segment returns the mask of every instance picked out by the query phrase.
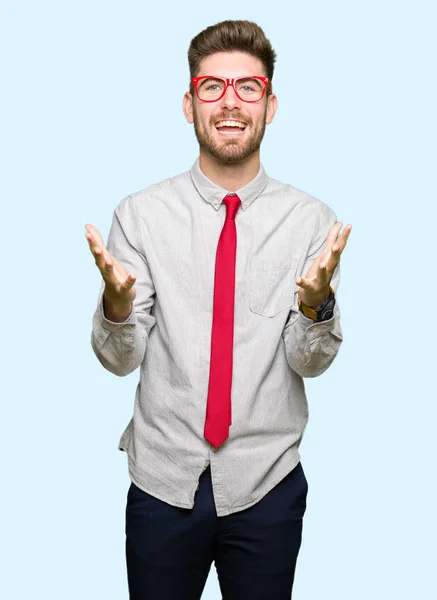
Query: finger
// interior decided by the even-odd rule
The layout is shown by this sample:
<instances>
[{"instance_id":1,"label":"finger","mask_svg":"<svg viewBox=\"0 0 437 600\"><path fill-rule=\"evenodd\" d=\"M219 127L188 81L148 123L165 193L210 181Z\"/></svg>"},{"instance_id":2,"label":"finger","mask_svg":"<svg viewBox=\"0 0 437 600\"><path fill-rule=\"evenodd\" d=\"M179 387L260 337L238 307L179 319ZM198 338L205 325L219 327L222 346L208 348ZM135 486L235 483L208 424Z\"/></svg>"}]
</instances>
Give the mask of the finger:
<instances>
[{"instance_id":1,"label":"finger","mask_svg":"<svg viewBox=\"0 0 437 600\"><path fill-rule=\"evenodd\" d=\"M321 255L318 267L319 271L325 272L325 270L331 270L335 267L338 262L340 258L341 253L339 247L338 242L334 242L332 247L325 253Z\"/></svg>"},{"instance_id":2,"label":"finger","mask_svg":"<svg viewBox=\"0 0 437 600\"><path fill-rule=\"evenodd\" d=\"M105 253L103 249L97 244L96 243L94 239L88 239L87 237L88 241L90 250L96 260L101 258L101 257L105 258Z\"/></svg>"},{"instance_id":3,"label":"finger","mask_svg":"<svg viewBox=\"0 0 437 600\"><path fill-rule=\"evenodd\" d=\"M342 222L337 222L330 230L328 233L326 241L325 249L331 249L333 245L337 240L339 232L341 231L343 224Z\"/></svg>"},{"instance_id":4,"label":"finger","mask_svg":"<svg viewBox=\"0 0 437 600\"><path fill-rule=\"evenodd\" d=\"M337 243L339 249L340 254L344 249L347 243L349 236L351 232L352 226L351 224L348 224L345 228L338 240Z\"/></svg>"},{"instance_id":5,"label":"finger","mask_svg":"<svg viewBox=\"0 0 437 600\"><path fill-rule=\"evenodd\" d=\"M112 260L109 259L105 257L104 262L104 268L107 273L113 272L114 266Z\"/></svg>"},{"instance_id":6,"label":"finger","mask_svg":"<svg viewBox=\"0 0 437 600\"><path fill-rule=\"evenodd\" d=\"M341 235L333 245L331 251L334 257L338 263L340 256L343 251L345 247L352 227L351 225L347 225L345 229Z\"/></svg>"},{"instance_id":7,"label":"finger","mask_svg":"<svg viewBox=\"0 0 437 600\"><path fill-rule=\"evenodd\" d=\"M95 244L94 239L88 239L88 233L87 238L89 243L90 249L95 259L95 262L102 274L103 277L103 271L112 271L112 263L111 256L103 249L99 245Z\"/></svg>"},{"instance_id":8,"label":"finger","mask_svg":"<svg viewBox=\"0 0 437 600\"><path fill-rule=\"evenodd\" d=\"M93 233L87 232L85 235L86 238L89 244L93 244L96 243L96 242L92 234Z\"/></svg>"},{"instance_id":9,"label":"finger","mask_svg":"<svg viewBox=\"0 0 437 600\"><path fill-rule=\"evenodd\" d=\"M334 269L337 264L331 255L329 258L325 259L320 263L317 275L317 277L322 283L326 283L331 277L331 273Z\"/></svg>"},{"instance_id":10,"label":"finger","mask_svg":"<svg viewBox=\"0 0 437 600\"><path fill-rule=\"evenodd\" d=\"M95 262L101 273L102 277L106 280L107 278L107 274L109 274L112 270L107 263L105 256L101 248L96 248L94 252L95 260Z\"/></svg>"},{"instance_id":11,"label":"finger","mask_svg":"<svg viewBox=\"0 0 437 600\"><path fill-rule=\"evenodd\" d=\"M321 266L328 265L328 270L334 270L338 263L340 259L341 254L345 247L353 225L348 224L343 231L341 235L333 244L330 251L330 255L325 260L325 257L322 257L321 262Z\"/></svg>"},{"instance_id":12,"label":"finger","mask_svg":"<svg viewBox=\"0 0 437 600\"><path fill-rule=\"evenodd\" d=\"M96 260L96 264L98 265L100 269L108 267L113 261L112 257L108 251L103 247L98 244L92 234L87 233L85 237L87 238L91 252ZM102 257L105 262L102 262ZM106 261L108 263L106 266Z\"/></svg>"},{"instance_id":13,"label":"finger","mask_svg":"<svg viewBox=\"0 0 437 600\"><path fill-rule=\"evenodd\" d=\"M114 263L110 260L106 259L102 253L96 260L96 264L99 270L104 281L109 285L115 289L119 289L121 283L114 270Z\"/></svg>"},{"instance_id":14,"label":"finger","mask_svg":"<svg viewBox=\"0 0 437 600\"><path fill-rule=\"evenodd\" d=\"M98 249L102 250L99 243L97 241L92 233L91 233L86 232L85 236L88 242L90 250L94 255L95 250Z\"/></svg>"},{"instance_id":15,"label":"finger","mask_svg":"<svg viewBox=\"0 0 437 600\"><path fill-rule=\"evenodd\" d=\"M335 265L328 264L327 266L319 271L316 278L316 286L310 289L315 289L319 291L324 288L326 289L329 286L333 276L333 273L335 269Z\"/></svg>"},{"instance_id":16,"label":"finger","mask_svg":"<svg viewBox=\"0 0 437 600\"><path fill-rule=\"evenodd\" d=\"M127 290L129 290L132 288L136 281L136 276L132 274L129 274L125 281L123 283L122 287Z\"/></svg>"},{"instance_id":17,"label":"finger","mask_svg":"<svg viewBox=\"0 0 437 600\"><path fill-rule=\"evenodd\" d=\"M302 277L298 277L296 280L296 284L300 287L309 291L316 291L314 284L311 279L307 279Z\"/></svg>"},{"instance_id":18,"label":"finger","mask_svg":"<svg viewBox=\"0 0 437 600\"><path fill-rule=\"evenodd\" d=\"M89 234L91 234L95 240L97 244L105 248L105 244L102 236L97 228L91 224L87 224L86 223L85 228Z\"/></svg>"}]
</instances>

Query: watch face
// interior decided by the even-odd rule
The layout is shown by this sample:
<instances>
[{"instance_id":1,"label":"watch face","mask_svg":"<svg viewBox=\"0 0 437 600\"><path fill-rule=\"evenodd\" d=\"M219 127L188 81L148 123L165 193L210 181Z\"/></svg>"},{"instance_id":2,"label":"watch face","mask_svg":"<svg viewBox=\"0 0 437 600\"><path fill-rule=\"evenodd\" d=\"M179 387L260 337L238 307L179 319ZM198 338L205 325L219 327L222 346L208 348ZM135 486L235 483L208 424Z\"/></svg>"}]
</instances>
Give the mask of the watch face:
<instances>
[{"instance_id":1,"label":"watch face","mask_svg":"<svg viewBox=\"0 0 437 600\"><path fill-rule=\"evenodd\" d=\"M327 320L332 318L334 314L335 299L336 298L332 297L328 299L327 298L326 304L320 311L320 320Z\"/></svg>"}]
</instances>

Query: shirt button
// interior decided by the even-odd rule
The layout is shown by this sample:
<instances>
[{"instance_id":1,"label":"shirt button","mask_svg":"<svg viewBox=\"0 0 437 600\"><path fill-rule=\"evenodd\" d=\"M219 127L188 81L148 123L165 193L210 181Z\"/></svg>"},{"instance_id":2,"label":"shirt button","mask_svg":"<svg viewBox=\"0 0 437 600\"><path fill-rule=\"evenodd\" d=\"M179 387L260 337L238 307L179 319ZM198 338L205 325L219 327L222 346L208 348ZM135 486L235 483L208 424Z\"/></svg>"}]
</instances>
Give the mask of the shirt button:
<instances>
[{"instance_id":1,"label":"shirt button","mask_svg":"<svg viewBox=\"0 0 437 600\"><path fill-rule=\"evenodd\" d=\"M219 449L213 446L212 447L212 451L216 452L216 451Z\"/></svg>"}]
</instances>

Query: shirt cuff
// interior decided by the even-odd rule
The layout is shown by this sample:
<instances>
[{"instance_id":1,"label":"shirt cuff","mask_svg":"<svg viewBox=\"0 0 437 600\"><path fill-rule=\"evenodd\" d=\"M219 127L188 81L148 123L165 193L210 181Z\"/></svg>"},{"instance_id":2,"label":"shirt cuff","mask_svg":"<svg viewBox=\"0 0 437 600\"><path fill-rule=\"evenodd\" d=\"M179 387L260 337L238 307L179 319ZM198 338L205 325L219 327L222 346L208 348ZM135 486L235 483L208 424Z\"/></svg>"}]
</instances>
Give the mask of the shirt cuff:
<instances>
[{"instance_id":1,"label":"shirt cuff","mask_svg":"<svg viewBox=\"0 0 437 600\"><path fill-rule=\"evenodd\" d=\"M106 329L110 331L117 331L122 326L127 324L136 325L136 318L133 306L130 314L126 320L122 322L115 322L107 319L104 313L103 300L103 294L99 304L99 307L101 316L102 326Z\"/></svg>"},{"instance_id":2,"label":"shirt cuff","mask_svg":"<svg viewBox=\"0 0 437 600\"><path fill-rule=\"evenodd\" d=\"M331 318L324 321L315 321L305 316L303 312L299 310L300 319L302 324L309 339L313 339L321 334L330 332L334 327L335 323L335 319L336 313L334 308L334 314Z\"/></svg>"}]
</instances>

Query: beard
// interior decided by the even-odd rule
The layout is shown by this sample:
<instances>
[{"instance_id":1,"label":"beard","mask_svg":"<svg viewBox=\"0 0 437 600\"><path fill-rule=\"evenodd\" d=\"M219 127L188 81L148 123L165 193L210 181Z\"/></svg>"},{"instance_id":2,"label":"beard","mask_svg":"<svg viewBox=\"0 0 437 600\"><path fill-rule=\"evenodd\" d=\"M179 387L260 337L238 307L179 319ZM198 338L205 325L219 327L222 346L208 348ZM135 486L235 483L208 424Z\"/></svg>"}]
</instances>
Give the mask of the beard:
<instances>
[{"instance_id":1,"label":"beard","mask_svg":"<svg viewBox=\"0 0 437 600\"><path fill-rule=\"evenodd\" d=\"M218 115L211 117L208 129L202 124L198 116L195 105L193 105L194 129L200 148L222 163L230 165L242 161L258 150L261 144L265 132L266 122L267 106L263 117L259 122L255 129L253 129L253 120L242 115ZM228 138L230 139L217 140L214 136L212 129L218 120L230 118L240 120L246 123L246 129L251 128L251 134L245 140Z\"/></svg>"}]
</instances>

